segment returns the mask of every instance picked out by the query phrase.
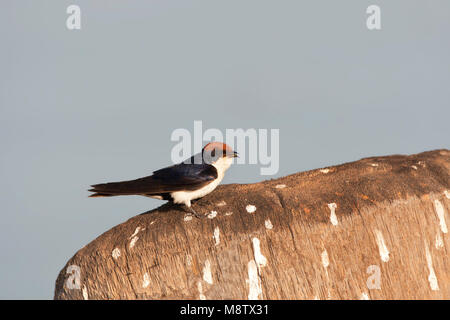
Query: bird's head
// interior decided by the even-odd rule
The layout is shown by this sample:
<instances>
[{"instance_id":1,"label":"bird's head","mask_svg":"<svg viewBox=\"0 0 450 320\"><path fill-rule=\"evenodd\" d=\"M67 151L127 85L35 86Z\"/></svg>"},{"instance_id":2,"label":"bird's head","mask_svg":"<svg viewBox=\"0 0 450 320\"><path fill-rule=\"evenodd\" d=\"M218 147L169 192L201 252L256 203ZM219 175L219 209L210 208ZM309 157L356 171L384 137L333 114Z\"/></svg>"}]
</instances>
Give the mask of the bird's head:
<instances>
[{"instance_id":1,"label":"bird's head","mask_svg":"<svg viewBox=\"0 0 450 320\"><path fill-rule=\"evenodd\" d=\"M232 162L233 158L238 157L238 153L234 151L227 145L223 143L219 142L210 142L203 148L202 153L203 160L207 163L214 165L218 169L225 171L229 168Z\"/></svg>"}]
</instances>

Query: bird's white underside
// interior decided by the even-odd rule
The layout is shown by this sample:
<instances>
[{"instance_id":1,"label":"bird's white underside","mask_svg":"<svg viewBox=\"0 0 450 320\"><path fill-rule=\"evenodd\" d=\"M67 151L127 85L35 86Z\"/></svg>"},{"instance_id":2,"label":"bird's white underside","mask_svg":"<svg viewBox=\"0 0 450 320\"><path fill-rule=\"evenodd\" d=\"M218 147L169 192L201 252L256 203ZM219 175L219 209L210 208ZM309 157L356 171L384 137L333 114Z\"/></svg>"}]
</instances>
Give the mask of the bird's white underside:
<instances>
[{"instance_id":1,"label":"bird's white underside","mask_svg":"<svg viewBox=\"0 0 450 320\"><path fill-rule=\"evenodd\" d=\"M218 177L210 183L200 189L193 191L179 191L170 193L172 198L173 198L173 202L179 204L183 204L190 208L191 204L191 200L197 199L203 197L211 192L219 185L223 178L226 170L229 168L233 160L234 159L227 157L218 159L215 163L211 163L217 169Z\"/></svg>"}]
</instances>

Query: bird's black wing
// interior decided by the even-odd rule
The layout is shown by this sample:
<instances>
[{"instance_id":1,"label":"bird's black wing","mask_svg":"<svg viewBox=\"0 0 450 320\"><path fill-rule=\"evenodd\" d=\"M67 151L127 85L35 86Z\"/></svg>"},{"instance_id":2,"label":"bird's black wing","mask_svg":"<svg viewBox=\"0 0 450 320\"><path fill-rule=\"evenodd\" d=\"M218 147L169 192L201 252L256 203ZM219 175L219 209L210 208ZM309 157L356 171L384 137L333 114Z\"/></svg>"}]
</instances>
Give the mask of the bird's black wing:
<instances>
[{"instance_id":1,"label":"bird's black wing","mask_svg":"<svg viewBox=\"0 0 450 320\"><path fill-rule=\"evenodd\" d=\"M186 164L183 163L161 169L154 172L152 176L145 177L134 180L92 185L90 191L95 193L90 197L103 196L128 195L144 195L148 196L165 194L177 191L189 191L198 189L208 184L217 178L217 171L214 166L207 164Z\"/></svg>"}]
</instances>

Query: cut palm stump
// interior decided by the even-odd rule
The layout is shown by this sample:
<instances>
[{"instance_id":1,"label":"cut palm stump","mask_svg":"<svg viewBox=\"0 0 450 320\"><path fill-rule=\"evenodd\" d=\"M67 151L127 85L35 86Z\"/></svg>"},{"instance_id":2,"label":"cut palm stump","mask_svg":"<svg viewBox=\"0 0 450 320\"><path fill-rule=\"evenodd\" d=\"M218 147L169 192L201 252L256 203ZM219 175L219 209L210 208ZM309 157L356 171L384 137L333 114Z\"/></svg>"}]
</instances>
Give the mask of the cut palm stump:
<instances>
[{"instance_id":1,"label":"cut palm stump","mask_svg":"<svg viewBox=\"0 0 450 320\"><path fill-rule=\"evenodd\" d=\"M278 179L245 185L224 185L195 203L196 211L209 215L204 219L197 219L184 214L177 206L166 204L152 211L136 216L106 232L77 252L61 271L56 281L55 299L450 299L450 244L448 231L450 204L450 150L438 150L409 156L399 155L369 158L337 166L295 174Z\"/></svg>"}]
</instances>

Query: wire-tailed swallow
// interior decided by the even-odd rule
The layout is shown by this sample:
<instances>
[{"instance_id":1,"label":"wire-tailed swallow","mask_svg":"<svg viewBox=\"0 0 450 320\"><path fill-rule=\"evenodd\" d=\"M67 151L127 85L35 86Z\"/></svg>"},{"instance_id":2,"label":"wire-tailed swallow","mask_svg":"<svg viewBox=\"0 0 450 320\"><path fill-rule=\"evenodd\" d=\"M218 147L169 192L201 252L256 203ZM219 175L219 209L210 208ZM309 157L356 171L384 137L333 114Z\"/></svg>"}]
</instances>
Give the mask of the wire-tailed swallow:
<instances>
[{"instance_id":1,"label":"wire-tailed swallow","mask_svg":"<svg viewBox=\"0 0 450 320\"><path fill-rule=\"evenodd\" d=\"M219 142L213 142L208 144L203 148L201 153L195 155L181 163L155 171L153 175L133 180L92 185L89 191L94 192L90 197L106 197L124 195L140 195L163 200L169 200L176 204L184 204L195 216L199 216L191 206L191 201L202 197L213 191L223 179L225 172L230 166L233 160L238 154L227 145Z\"/></svg>"}]
</instances>

